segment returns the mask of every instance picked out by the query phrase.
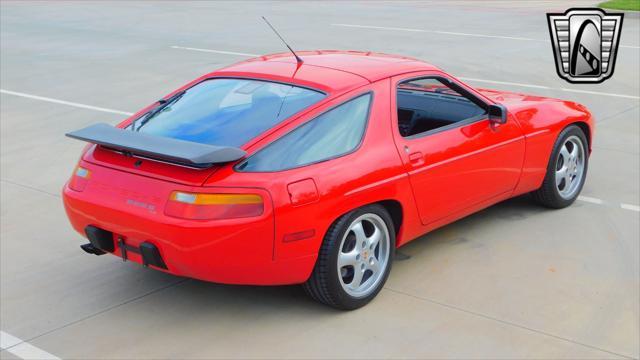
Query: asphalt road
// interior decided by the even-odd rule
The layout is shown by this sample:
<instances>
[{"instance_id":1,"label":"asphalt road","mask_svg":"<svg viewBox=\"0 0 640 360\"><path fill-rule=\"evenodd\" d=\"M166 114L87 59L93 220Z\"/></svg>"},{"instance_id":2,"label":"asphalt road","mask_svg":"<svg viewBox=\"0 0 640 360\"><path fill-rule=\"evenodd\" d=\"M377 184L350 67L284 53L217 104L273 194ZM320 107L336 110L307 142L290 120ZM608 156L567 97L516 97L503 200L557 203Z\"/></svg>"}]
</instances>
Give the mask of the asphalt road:
<instances>
[{"instance_id":1,"label":"asphalt road","mask_svg":"<svg viewBox=\"0 0 640 360\"><path fill-rule=\"evenodd\" d=\"M26 3L1 2L0 100L1 228L0 246L2 359L53 357L65 358L392 358L638 358L640 354L640 239L640 77L640 22L637 14L626 14L614 77L600 85L571 85L557 77L554 67L544 12L564 10L568 5L549 1L496 2L333 3L117 2ZM114 123L198 75L256 54L283 52L283 47L258 17L266 15L296 49L358 49L403 54L427 60L476 86L516 91L574 100L586 105L597 118L595 145L583 197L567 210L550 211L533 205L527 197L510 200L422 237L400 250L410 258L397 262L383 292L365 308L351 312L338 312L309 300L299 287L258 287L224 286L169 276L108 256L94 257L80 251L81 238L68 226L59 192L74 166L83 144L63 137L65 132L99 121ZM589 1L570 3L574 6L594 5Z\"/></svg>"}]
</instances>

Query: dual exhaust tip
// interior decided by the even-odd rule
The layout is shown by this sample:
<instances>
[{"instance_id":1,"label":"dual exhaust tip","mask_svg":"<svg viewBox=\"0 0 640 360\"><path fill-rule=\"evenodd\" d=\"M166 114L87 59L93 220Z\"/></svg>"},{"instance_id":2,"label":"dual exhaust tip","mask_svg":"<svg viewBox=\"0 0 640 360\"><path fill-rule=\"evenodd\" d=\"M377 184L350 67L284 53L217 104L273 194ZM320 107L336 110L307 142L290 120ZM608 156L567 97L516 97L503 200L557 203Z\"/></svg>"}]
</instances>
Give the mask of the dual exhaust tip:
<instances>
[{"instance_id":1,"label":"dual exhaust tip","mask_svg":"<svg viewBox=\"0 0 640 360\"><path fill-rule=\"evenodd\" d=\"M118 236L117 242L120 250L120 255L125 262L128 258L128 252L138 254L141 258L142 265L146 267L150 265L162 269L169 269L161 256L158 248L153 243L145 241L141 243L137 247L126 244L124 239ZM85 228L85 232L90 242L80 246L82 250L89 254L102 255L108 252L113 253L115 249L114 233L91 225Z\"/></svg>"},{"instance_id":2,"label":"dual exhaust tip","mask_svg":"<svg viewBox=\"0 0 640 360\"><path fill-rule=\"evenodd\" d=\"M108 252L113 252L115 248L113 240L113 234L110 232L91 225L85 228L85 232L90 242L86 244L80 245L81 249L90 254L98 255L102 255Z\"/></svg>"},{"instance_id":3,"label":"dual exhaust tip","mask_svg":"<svg viewBox=\"0 0 640 360\"><path fill-rule=\"evenodd\" d=\"M91 243L87 243L80 246L82 250L83 250L87 253L97 255L97 256L106 254L106 252L96 247L92 244Z\"/></svg>"}]
</instances>

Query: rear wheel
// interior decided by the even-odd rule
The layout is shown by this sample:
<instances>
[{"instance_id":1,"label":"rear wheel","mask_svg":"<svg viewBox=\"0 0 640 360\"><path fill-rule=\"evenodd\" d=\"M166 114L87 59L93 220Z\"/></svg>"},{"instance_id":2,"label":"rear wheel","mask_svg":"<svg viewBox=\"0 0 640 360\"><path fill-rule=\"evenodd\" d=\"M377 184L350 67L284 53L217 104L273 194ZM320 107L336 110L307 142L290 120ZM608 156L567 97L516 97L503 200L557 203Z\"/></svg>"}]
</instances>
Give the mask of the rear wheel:
<instances>
[{"instance_id":1,"label":"rear wheel","mask_svg":"<svg viewBox=\"0 0 640 360\"><path fill-rule=\"evenodd\" d=\"M395 236L391 218L387 211L381 205L369 205L364 207L354 210L340 218L330 227L325 236L312 275L304 285L305 289L310 296L316 300L339 309L349 310L358 308L363 306L376 296L385 283L391 268L392 257L395 247Z\"/></svg>"},{"instance_id":2,"label":"rear wheel","mask_svg":"<svg viewBox=\"0 0 640 360\"><path fill-rule=\"evenodd\" d=\"M588 166L588 159L587 140L585 134L578 126L573 125L564 129L560 134L556 142L547 168L547 172L541 188L532 193L535 200L545 206L552 208L563 208L569 206L575 201L583 187L586 177Z\"/></svg>"}]
</instances>

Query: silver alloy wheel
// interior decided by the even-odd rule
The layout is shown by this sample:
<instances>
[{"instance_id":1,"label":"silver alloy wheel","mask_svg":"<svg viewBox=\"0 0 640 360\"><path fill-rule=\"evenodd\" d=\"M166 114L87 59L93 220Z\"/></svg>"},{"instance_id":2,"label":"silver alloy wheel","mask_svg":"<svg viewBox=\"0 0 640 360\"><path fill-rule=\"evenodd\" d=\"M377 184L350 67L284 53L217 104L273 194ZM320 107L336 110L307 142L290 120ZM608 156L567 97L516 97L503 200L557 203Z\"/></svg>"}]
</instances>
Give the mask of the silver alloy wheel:
<instances>
[{"instance_id":1,"label":"silver alloy wheel","mask_svg":"<svg viewBox=\"0 0 640 360\"><path fill-rule=\"evenodd\" d=\"M390 247L390 235L386 224L380 216L372 213L368 213L358 217L350 224L341 241L338 255L337 266L338 275L343 289L346 293L354 297L365 297L375 290L382 279L389 263Z\"/></svg>"},{"instance_id":2,"label":"silver alloy wheel","mask_svg":"<svg viewBox=\"0 0 640 360\"><path fill-rule=\"evenodd\" d=\"M561 148L556 161L555 176L556 187L560 195L564 199L571 199L579 189L584 174L585 164L585 152L582 140L576 136L571 136L565 140Z\"/></svg>"}]
</instances>

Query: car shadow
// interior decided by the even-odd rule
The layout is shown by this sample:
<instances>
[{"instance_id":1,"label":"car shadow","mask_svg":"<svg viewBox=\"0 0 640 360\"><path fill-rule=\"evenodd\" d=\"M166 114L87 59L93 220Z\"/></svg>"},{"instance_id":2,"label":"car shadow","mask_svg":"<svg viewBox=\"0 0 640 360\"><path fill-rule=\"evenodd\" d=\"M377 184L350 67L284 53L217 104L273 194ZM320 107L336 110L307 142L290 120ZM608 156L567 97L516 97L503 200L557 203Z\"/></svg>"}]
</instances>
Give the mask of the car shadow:
<instances>
[{"instance_id":1,"label":"car shadow","mask_svg":"<svg viewBox=\"0 0 640 360\"><path fill-rule=\"evenodd\" d=\"M282 286L255 286L218 284L178 277L163 273L162 285L148 296L142 297L138 302L152 302L156 305L169 309L173 312L195 313L205 317L215 314L229 313L234 314L248 312L254 314L269 312L287 316L297 313L312 317L344 313L315 302L307 296L302 287L298 285ZM431 232L398 249L397 261L407 261L409 267L413 257L418 257L421 253L432 251L439 246L453 246L474 241L466 237L452 234L458 232L454 229L473 227L475 231L482 231L483 227L495 226L495 221L523 221L549 210L535 204L527 195L505 201Z\"/></svg>"},{"instance_id":2,"label":"car shadow","mask_svg":"<svg viewBox=\"0 0 640 360\"><path fill-rule=\"evenodd\" d=\"M477 231L482 231L494 226L498 222L513 222L524 221L536 216L550 211L554 211L536 204L529 194L525 194L517 197L506 200L427 233L399 248L396 252L396 261L401 261L408 260L412 257L426 251L430 251L435 247L444 244L452 245L472 242L473 239L461 233L460 229L473 228Z\"/></svg>"}]
</instances>

